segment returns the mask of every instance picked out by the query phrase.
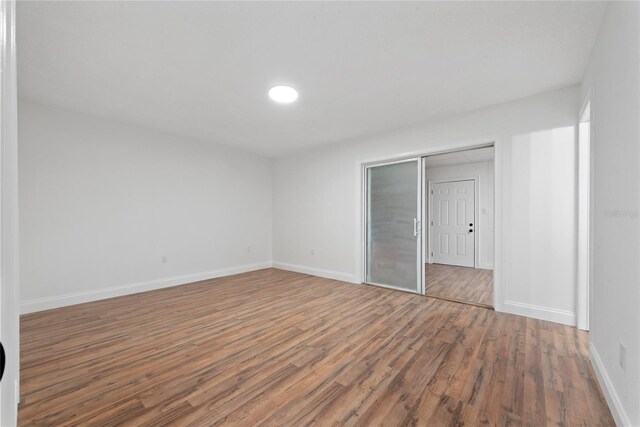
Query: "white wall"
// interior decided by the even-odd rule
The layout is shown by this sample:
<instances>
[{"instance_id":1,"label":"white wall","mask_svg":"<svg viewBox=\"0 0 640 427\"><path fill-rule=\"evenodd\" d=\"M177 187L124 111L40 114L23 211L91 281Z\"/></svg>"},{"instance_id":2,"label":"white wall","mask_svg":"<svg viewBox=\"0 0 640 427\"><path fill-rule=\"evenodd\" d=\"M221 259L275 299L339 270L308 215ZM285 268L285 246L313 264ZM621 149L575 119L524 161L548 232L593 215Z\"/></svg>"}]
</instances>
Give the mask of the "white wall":
<instances>
[{"instance_id":1,"label":"white wall","mask_svg":"<svg viewBox=\"0 0 640 427\"><path fill-rule=\"evenodd\" d=\"M640 221L637 214L640 204L640 180L638 174L640 167L640 4L633 2L614 2L609 5L597 39L582 87L582 100L591 99L591 134L594 181L592 218L594 222L593 235L593 274L591 284L590 338L592 359L614 414L621 425L640 425ZM627 366L625 372L619 364L619 343L627 346Z\"/></svg>"},{"instance_id":2,"label":"white wall","mask_svg":"<svg viewBox=\"0 0 640 427\"><path fill-rule=\"evenodd\" d=\"M496 241L501 238L504 246L496 245L496 279L505 289L497 289L496 309L571 324L575 323L576 261L575 235L576 219L575 206L558 198L563 197L574 199L575 183L575 127L577 120L578 88L574 86L509 103L459 115L452 118L367 138L320 148L274 160L274 266L357 282L361 275L360 236L360 162L412 153L419 153L488 141L496 141L496 183L505 183L505 188L497 188L496 202L505 206L504 222L496 209L496 224L505 223L504 235L496 228ZM550 172L559 179L549 191L541 191L532 179ZM540 266L545 269L530 277L518 274L523 266L532 271ZM510 254L507 271L498 271L504 253ZM531 212L522 212L523 207L536 206ZM545 280L538 280L543 271ZM518 185L507 186L512 180ZM559 203L560 209L551 208Z\"/></svg>"},{"instance_id":3,"label":"white wall","mask_svg":"<svg viewBox=\"0 0 640 427\"><path fill-rule=\"evenodd\" d=\"M21 296L23 312L43 309L201 279L268 266L271 259L271 160L203 142L171 136L144 129L21 101L19 108L19 183L21 234ZM161 256L167 256L167 263L161 263Z\"/></svg>"},{"instance_id":4,"label":"white wall","mask_svg":"<svg viewBox=\"0 0 640 427\"><path fill-rule=\"evenodd\" d=\"M479 222L476 228L477 234L479 241L478 248L479 254L478 258L479 262L476 268L493 269L494 261L494 168L493 161L484 161L482 162L477 162L434 167L426 167L425 172L425 188L428 188L429 181L438 180L456 179L463 177L477 177L478 181L477 185L478 189L478 206L475 208L478 214ZM429 227L425 227L425 234L428 234Z\"/></svg>"},{"instance_id":5,"label":"white wall","mask_svg":"<svg viewBox=\"0 0 640 427\"><path fill-rule=\"evenodd\" d=\"M577 213L576 206L577 174L576 163L577 149L575 128L570 126L522 133L513 136L506 150L511 153L507 156L505 188L508 196L506 210L506 246L505 255L507 284L505 298L509 305L519 306L526 315L535 314L536 310L547 309L559 316L572 319L570 324L575 324L575 313L577 289ZM577 110L573 110L573 122L577 122Z\"/></svg>"}]
</instances>

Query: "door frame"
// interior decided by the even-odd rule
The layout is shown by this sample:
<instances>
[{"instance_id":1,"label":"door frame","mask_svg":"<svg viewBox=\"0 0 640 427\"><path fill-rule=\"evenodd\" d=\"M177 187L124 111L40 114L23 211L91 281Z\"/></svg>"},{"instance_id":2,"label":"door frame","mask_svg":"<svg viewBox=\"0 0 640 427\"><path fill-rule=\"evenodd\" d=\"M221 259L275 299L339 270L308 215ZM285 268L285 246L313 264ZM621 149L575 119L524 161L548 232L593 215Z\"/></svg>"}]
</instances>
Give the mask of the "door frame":
<instances>
[{"instance_id":1,"label":"door frame","mask_svg":"<svg viewBox=\"0 0 640 427\"><path fill-rule=\"evenodd\" d=\"M592 295L593 267L593 248L594 224L592 214L594 210L593 176L594 164L593 123L593 114L591 108L591 98L589 93L579 112L577 131L577 207L577 277L576 308L576 326L582 330L589 330L589 325L591 306L593 302ZM585 128L588 132L586 144L583 138Z\"/></svg>"},{"instance_id":2,"label":"door frame","mask_svg":"<svg viewBox=\"0 0 640 427\"><path fill-rule=\"evenodd\" d=\"M16 40L15 25L16 5L14 0L0 2L0 61L3 66L0 75L0 251L0 337L6 352L6 362L4 375L0 384L0 425L17 425L17 408L20 398L20 370L19 285L18 168L17 108L16 57Z\"/></svg>"},{"instance_id":3,"label":"door frame","mask_svg":"<svg viewBox=\"0 0 640 427\"><path fill-rule=\"evenodd\" d=\"M431 222L433 217L432 188L432 184L436 184L466 181L474 181L474 222L475 226L474 231L474 264L473 268L479 268L479 230L479 176L470 175L466 177L459 177L443 179L427 180L426 198L424 196L425 204L428 199L427 209L422 211L426 213L425 224L423 235L429 229L426 240L427 250L423 262L433 264L432 253L432 243ZM426 172L426 164L423 172Z\"/></svg>"},{"instance_id":4,"label":"door frame","mask_svg":"<svg viewBox=\"0 0 640 427\"><path fill-rule=\"evenodd\" d=\"M505 298L506 294L505 271L506 223L504 213L506 209L505 188L506 184L503 177L506 171L506 147L503 136L499 133L484 137L454 141L414 151L382 155L366 159L354 159L355 174L359 179L355 179L354 196L359 206L355 211L356 230L354 244L354 252L356 263L356 270L352 282L358 284L364 284L366 275L366 244L365 240L366 232L366 197L365 186L366 178L365 167L370 164L395 161L418 157L424 157L494 146L494 233L493 306L495 311L505 312ZM421 264L422 268L422 288L424 293L425 264L424 227L422 227L423 260ZM424 207L422 211L424 216Z\"/></svg>"},{"instance_id":5,"label":"door frame","mask_svg":"<svg viewBox=\"0 0 640 427\"><path fill-rule=\"evenodd\" d=\"M423 205L423 163L422 158L417 156L396 160L371 162L363 165L363 231L363 265L364 269L361 283L417 294L424 294L424 266L421 265L424 259L423 246L423 213L422 209ZM368 183L367 176L369 169L377 167L399 164L410 162L417 162L417 203L416 207L417 211L416 219L418 220L417 231L418 229L418 236L416 240L417 256L417 277L419 281L415 291L394 286L370 282L366 282L368 245L367 221Z\"/></svg>"}]
</instances>

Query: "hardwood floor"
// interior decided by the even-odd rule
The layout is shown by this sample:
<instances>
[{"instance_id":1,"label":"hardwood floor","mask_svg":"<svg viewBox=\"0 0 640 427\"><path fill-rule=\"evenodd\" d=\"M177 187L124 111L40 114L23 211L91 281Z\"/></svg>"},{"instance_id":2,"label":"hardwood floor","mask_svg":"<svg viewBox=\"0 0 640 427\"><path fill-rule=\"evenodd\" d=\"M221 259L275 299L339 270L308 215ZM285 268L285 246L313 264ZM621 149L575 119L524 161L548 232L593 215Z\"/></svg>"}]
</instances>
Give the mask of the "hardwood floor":
<instances>
[{"instance_id":1,"label":"hardwood floor","mask_svg":"<svg viewBox=\"0 0 640 427\"><path fill-rule=\"evenodd\" d=\"M430 425L615 425L587 357L587 334L571 327L495 312L491 310L369 286L363 286L273 269L266 270L26 315L21 318L22 400L19 411L19 425L187 425L202 426L223 425Z\"/></svg>"},{"instance_id":2,"label":"hardwood floor","mask_svg":"<svg viewBox=\"0 0 640 427\"><path fill-rule=\"evenodd\" d=\"M425 293L429 296L493 307L493 272L492 270L453 266L440 264L426 264Z\"/></svg>"}]
</instances>

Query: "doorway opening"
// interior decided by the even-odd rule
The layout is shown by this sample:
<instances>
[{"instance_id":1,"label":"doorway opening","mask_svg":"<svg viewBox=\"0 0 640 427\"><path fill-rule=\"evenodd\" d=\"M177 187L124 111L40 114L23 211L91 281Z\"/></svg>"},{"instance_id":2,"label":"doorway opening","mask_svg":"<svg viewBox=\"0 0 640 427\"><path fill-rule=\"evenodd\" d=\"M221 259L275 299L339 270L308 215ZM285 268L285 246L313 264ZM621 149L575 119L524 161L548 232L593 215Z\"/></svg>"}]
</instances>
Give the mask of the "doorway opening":
<instances>
[{"instance_id":1,"label":"doorway opening","mask_svg":"<svg viewBox=\"0 0 640 427\"><path fill-rule=\"evenodd\" d=\"M494 262L494 144L485 144L478 147L461 149L457 151L363 164L364 206L363 283L421 294L433 297L493 308L494 294L493 266Z\"/></svg>"},{"instance_id":2,"label":"doorway opening","mask_svg":"<svg viewBox=\"0 0 640 427\"><path fill-rule=\"evenodd\" d=\"M493 308L494 218L494 147L481 148L429 156L423 159L425 187L427 191L424 199L426 220L425 235L426 256L425 263L425 295L434 297Z\"/></svg>"}]
</instances>

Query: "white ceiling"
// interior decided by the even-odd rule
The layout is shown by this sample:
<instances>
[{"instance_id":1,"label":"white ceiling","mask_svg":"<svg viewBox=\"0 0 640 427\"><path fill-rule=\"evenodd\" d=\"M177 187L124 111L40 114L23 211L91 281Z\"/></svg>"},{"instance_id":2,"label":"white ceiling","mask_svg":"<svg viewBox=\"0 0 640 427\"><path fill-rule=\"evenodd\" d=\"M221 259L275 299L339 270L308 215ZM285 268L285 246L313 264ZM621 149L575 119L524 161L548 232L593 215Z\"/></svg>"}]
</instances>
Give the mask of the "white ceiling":
<instances>
[{"instance_id":1,"label":"white ceiling","mask_svg":"<svg viewBox=\"0 0 640 427\"><path fill-rule=\"evenodd\" d=\"M429 168L470 163L488 161L493 160L494 156L494 147L486 147L482 148L474 149L442 154L429 156L425 158L425 166Z\"/></svg>"},{"instance_id":2,"label":"white ceiling","mask_svg":"<svg viewBox=\"0 0 640 427\"><path fill-rule=\"evenodd\" d=\"M20 98L220 143L271 156L275 156L312 146L376 133L577 83L581 78L606 5L598 2L459 2L390 3L374 2L257 2L24 2L18 2L17 23L19 94ZM275 84L291 84L300 91L299 101L291 105L277 105L268 99L267 90Z\"/></svg>"}]
</instances>

